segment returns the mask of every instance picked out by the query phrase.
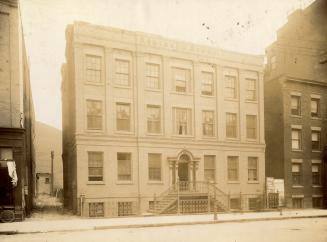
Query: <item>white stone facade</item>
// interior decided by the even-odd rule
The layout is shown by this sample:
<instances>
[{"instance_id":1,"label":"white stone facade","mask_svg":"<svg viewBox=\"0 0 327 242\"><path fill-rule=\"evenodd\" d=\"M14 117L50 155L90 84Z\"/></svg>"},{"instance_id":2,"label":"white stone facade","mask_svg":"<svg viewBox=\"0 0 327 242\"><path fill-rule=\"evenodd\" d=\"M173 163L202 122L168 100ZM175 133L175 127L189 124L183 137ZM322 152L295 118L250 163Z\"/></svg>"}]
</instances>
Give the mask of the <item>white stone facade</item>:
<instances>
[{"instance_id":1,"label":"white stone facade","mask_svg":"<svg viewBox=\"0 0 327 242\"><path fill-rule=\"evenodd\" d=\"M63 144L65 205L78 211L83 206L82 215L88 216L91 202L103 202L103 216L118 216L118 202L132 201L135 213L143 213L147 211L150 201L174 183L179 175L177 169L184 153L188 156L184 179L190 182L205 181L204 157L208 155L214 160L214 168L207 172L213 176L217 187L227 194L263 194L265 177L264 109L263 104L263 57L240 54L178 41L169 40L158 36L98 26L77 22L67 28L67 45L66 52L67 62L63 67ZM94 157L99 161L94 169L95 178L90 178L90 152L97 152ZM228 172L228 156L236 157L236 170ZM149 175L149 154L156 154L154 164L153 175ZM129 161L120 163L117 153L126 153ZM254 159L256 166L251 174L249 170L249 157ZM227 116L230 121L226 129ZM148 176L153 176L155 181L150 180ZM119 168L118 163L123 165Z\"/></svg>"}]
</instances>

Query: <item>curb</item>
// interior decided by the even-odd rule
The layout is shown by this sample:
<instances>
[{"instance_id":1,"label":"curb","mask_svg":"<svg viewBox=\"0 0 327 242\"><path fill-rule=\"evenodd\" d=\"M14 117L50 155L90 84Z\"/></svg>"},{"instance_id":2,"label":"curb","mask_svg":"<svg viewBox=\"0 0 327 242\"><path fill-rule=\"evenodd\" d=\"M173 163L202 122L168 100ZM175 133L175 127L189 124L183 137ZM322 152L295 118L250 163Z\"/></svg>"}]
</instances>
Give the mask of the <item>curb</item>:
<instances>
[{"instance_id":1,"label":"curb","mask_svg":"<svg viewBox=\"0 0 327 242\"><path fill-rule=\"evenodd\" d=\"M261 218L245 219L223 220L212 220L202 221L180 222L163 223L145 224L141 224L119 225L97 226L90 226L89 228L71 229L48 230L40 231L20 231L16 230L0 231L0 235L7 235L28 234L48 233L59 232L72 232L85 231L98 230L121 229L140 228L163 227L167 227L189 225L198 225L228 223L240 223L251 222L262 221L283 220L292 219L315 218L327 218L327 215L310 215L304 216L293 216L279 217Z\"/></svg>"}]
</instances>

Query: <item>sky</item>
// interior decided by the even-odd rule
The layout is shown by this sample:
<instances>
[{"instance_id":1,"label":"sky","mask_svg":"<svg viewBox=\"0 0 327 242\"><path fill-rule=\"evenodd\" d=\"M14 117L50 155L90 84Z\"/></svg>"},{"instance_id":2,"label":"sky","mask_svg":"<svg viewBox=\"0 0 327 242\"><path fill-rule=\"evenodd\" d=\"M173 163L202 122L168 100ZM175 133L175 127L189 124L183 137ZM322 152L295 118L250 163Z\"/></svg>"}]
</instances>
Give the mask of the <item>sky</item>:
<instances>
[{"instance_id":1,"label":"sky","mask_svg":"<svg viewBox=\"0 0 327 242\"><path fill-rule=\"evenodd\" d=\"M287 15L299 8L304 8L314 0L180 0L50 0L21 0L20 5L25 41L30 68L30 75L33 95L36 120L61 129L61 66L65 61L65 30L67 25L77 21L82 21L100 25L115 27L135 31L157 34L167 38L179 40L240 52L263 55L266 47L276 39L276 32L287 20Z\"/></svg>"}]
</instances>

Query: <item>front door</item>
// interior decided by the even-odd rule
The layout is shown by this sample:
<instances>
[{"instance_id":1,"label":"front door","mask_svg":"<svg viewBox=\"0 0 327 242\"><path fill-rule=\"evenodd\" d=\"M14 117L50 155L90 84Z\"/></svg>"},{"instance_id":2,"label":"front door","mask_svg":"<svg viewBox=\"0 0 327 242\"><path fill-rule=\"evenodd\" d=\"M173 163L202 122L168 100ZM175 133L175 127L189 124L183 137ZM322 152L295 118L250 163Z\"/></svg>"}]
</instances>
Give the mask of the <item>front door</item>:
<instances>
[{"instance_id":1,"label":"front door","mask_svg":"<svg viewBox=\"0 0 327 242\"><path fill-rule=\"evenodd\" d=\"M188 179L189 174L188 169L188 163L179 163L178 166L178 175L180 183L179 182L180 187L180 190L188 190L188 185L189 177Z\"/></svg>"}]
</instances>

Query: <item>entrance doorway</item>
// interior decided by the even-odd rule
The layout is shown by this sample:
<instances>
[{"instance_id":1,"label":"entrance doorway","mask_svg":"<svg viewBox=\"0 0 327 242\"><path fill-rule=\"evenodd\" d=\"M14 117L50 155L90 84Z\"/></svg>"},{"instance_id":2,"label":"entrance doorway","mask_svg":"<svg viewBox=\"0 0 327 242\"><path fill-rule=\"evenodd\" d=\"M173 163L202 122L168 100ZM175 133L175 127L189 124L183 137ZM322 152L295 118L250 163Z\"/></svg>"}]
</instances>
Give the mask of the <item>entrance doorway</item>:
<instances>
[{"instance_id":1,"label":"entrance doorway","mask_svg":"<svg viewBox=\"0 0 327 242\"><path fill-rule=\"evenodd\" d=\"M179 181L182 182L188 182L189 180L189 174L188 167L188 163L179 163L178 166L178 173Z\"/></svg>"}]
</instances>

